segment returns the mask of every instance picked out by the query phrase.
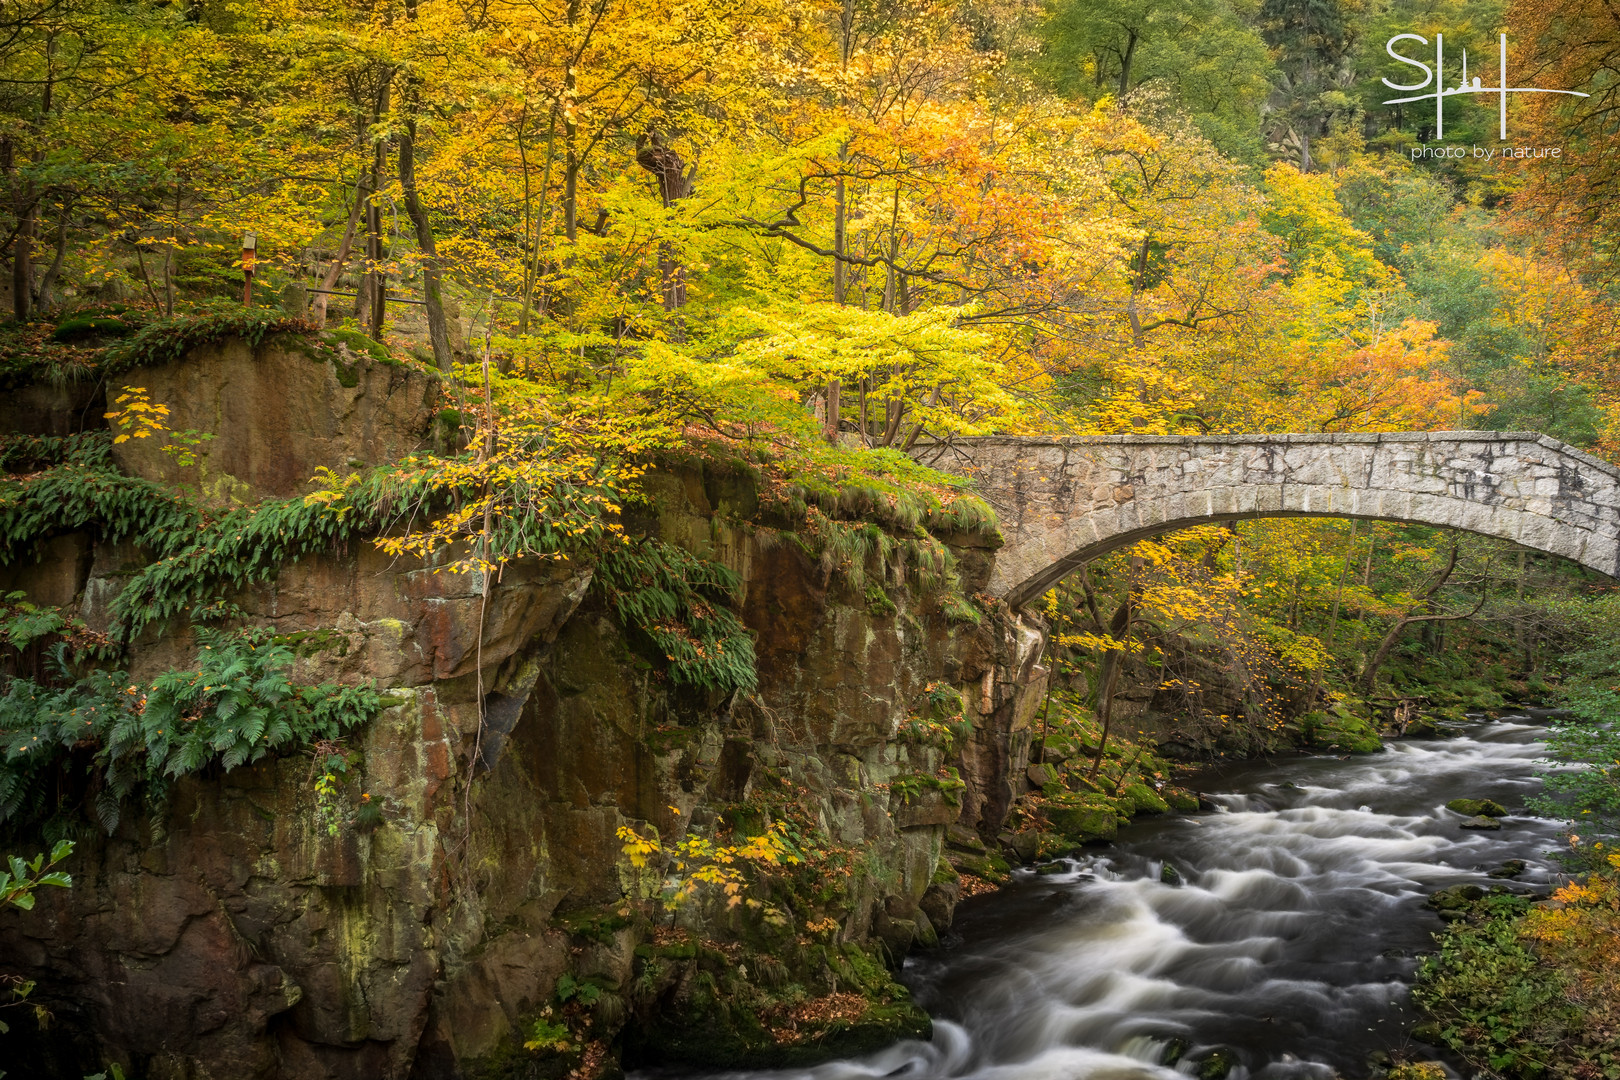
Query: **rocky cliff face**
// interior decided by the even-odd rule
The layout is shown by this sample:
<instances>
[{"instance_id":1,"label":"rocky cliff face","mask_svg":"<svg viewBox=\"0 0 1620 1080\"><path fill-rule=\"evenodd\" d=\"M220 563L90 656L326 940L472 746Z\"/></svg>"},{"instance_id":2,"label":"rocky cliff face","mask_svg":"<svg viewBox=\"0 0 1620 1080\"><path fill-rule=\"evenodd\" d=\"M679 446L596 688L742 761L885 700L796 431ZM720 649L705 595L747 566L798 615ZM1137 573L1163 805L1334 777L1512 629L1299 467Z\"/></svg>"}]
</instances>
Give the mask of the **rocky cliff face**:
<instances>
[{"instance_id":1,"label":"rocky cliff face","mask_svg":"<svg viewBox=\"0 0 1620 1080\"><path fill-rule=\"evenodd\" d=\"M340 797L379 806L382 823L330 832L320 825L313 759L303 754L186 780L108 837L87 832L73 858L74 888L44 895L33 912L0 912L0 972L31 978L56 1019L47 1031L14 1023L6 1063L16 1075L75 1077L119 1061L130 1075L164 1078L418 1078L611 1073L618 1052L705 1057L677 1036L693 1018L728 1025L724 1053L785 1061L797 1039L758 1041L757 1021L728 1006L728 996L770 1003L809 1046L833 1031L855 1044L918 1029L918 1018L871 960L932 942L956 903L955 875L941 860L946 835L994 837L1027 769L1031 719L1044 689L1040 628L1002 610L952 617L874 554L859 588L780 533L750 523L754 496L748 478L691 467L654 474L648 507L627 524L731 567L742 579L741 617L755 635L760 685L754 693L716 696L671 684L593 590L588 566L511 566L496 583L384 557L367 543L301 560L233 598L247 622L270 627L297 648L300 682L372 680L388 707L351 741L358 754ZM190 428L219 433L237 496L296 489L284 473L392 456L432 437L433 401L420 376L345 357L348 379L285 340L202 358L215 366L247 365L254 387L298 386L296 405L264 390L260 412L233 419L217 406L217 386L179 370L145 380ZM748 834L789 812L843 868L820 892L784 873L764 882L759 907L698 901L670 914L653 897L660 884L626 858L620 828L665 839ZM71 533L50 539L39 565L7 568L10 584L97 621L143 553ZM133 678L185 662L195 648L182 628L149 629L130 650ZM961 699L959 739L917 737L915 721L943 695ZM953 537L968 592L988 579L994 539ZM161 462L130 458L128 469L155 471ZM20 851L38 838L11 836L5 848Z\"/></svg>"}]
</instances>

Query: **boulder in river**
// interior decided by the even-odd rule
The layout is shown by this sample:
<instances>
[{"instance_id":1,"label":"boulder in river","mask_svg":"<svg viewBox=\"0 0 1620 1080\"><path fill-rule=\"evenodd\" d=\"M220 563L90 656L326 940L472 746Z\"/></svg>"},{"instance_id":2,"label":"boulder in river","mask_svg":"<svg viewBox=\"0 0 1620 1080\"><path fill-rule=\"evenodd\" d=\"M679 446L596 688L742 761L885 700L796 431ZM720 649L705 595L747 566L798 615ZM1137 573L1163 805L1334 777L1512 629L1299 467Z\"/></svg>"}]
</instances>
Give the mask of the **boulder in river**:
<instances>
[{"instance_id":1,"label":"boulder in river","mask_svg":"<svg viewBox=\"0 0 1620 1080\"><path fill-rule=\"evenodd\" d=\"M1067 803L1053 802L1046 807L1045 814L1054 830L1065 837L1080 843L1111 840L1117 835L1118 819L1113 810L1104 806L1089 805L1082 803Z\"/></svg>"},{"instance_id":2,"label":"boulder in river","mask_svg":"<svg viewBox=\"0 0 1620 1080\"><path fill-rule=\"evenodd\" d=\"M1136 783L1126 786L1120 794L1121 804L1128 803L1134 814L1162 814L1169 811L1170 805L1161 796L1145 783Z\"/></svg>"},{"instance_id":3,"label":"boulder in river","mask_svg":"<svg viewBox=\"0 0 1620 1080\"><path fill-rule=\"evenodd\" d=\"M1508 812L1501 804L1489 799L1456 798L1446 804L1447 809L1471 817L1479 817L1498 818L1507 816Z\"/></svg>"},{"instance_id":4,"label":"boulder in river","mask_svg":"<svg viewBox=\"0 0 1620 1080\"><path fill-rule=\"evenodd\" d=\"M1041 834L1034 830L1003 832L999 838L1006 852L1026 864L1034 862L1041 854Z\"/></svg>"},{"instance_id":5,"label":"boulder in river","mask_svg":"<svg viewBox=\"0 0 1620 1080\"><path fill-rule=\"evenodd\" d=\"M1517 878L1526 871L1526 861L1516 859L1506 861L1499 867L1489 872L1491 878L1505 879Z\"/></svg>"},{"instance_id":6,"label":"boulder in river","mask_svg":"<svg viewBox=\"0 0 1620 1080\"><path fill-rule=\"evenodd\" d=\"M1459 917L1465 914L1476 903L1487 895L1486 890L1478 885L1470 884L1461 884L1437 891L1428 897L1426 905L1440 913L1444 917L1450 914Z\"/></svg>"},{"instance_id":7,"label":"boulder in river","mask_svg":"<svg viewBox=\"0 0 1620 1080\"><path fill-rule=\"evenodd\" d=\"M987 850L982 838L971 829L960 824L953 823L948 826L945 839L948 847L956 850L978 854L982 854Z\"/></svg>"},{"instance_id":8,"label":"boulder in river","mask_svg":"<svg viewBox=\"0 0 1620 1080\"><path fill-rule=\"evenodd\" d=\"M1480 830L1498 830L1502 827L1500 821L1496 818L1484 816L1475 816L1460 823L1459 827L1463 829Z\"/></svg>"},{"instance_id":9,"label":"boulder in river","mask_svg":"<svg viewBox=\"0 0 1620 1080\"><path fill-rule=\"evenodd\" d=\"M1424 716L1420 716L1409 723L1402 732L1403 737L1417 739L1431 739L1440 737L1441 732L1432 718Z\"/></svg>"},{"instance_id":10,"label":"boulder in river","mask_svg":"<svg viewBox=\"0 0 1620 1080\"><path fill-rule=\"evenodd\" d=\"M1443 1045L1443 1037L1442 1030L1439 1024L1432 1022L1424 1022L1413 1026L1410 1032L1411 1037L1417 1041L1436 1046Z\"/></svg>"},{"instance_id":11,"label":"boulder in river","mask_svg":"<svg viewBox=\"0 0 1620 1080\"><path fill-rule=\"evenodd\" d=\"M953 865L959 870L994 884L1003 884L1008 880L1011 868L1008 862L1000 856L992 853L979 854L967 853L953 853L951 857Z\"/></svg>"},{"instance_id":12,"label":"boulder in river","mask_svg":"<svg viewBox=\"0 0 1620 1080\"><path fill-rule=\"evenodd\" d=\"M1173 811L1185 813L1195 813L1201 809L1200 801L1197 795L1185 789L1171 787L1164 790L1161 794L1163 798Z\"/></svg>"},{"instance_id":13,"label":"boulder in river","mask_svg":"<svg viewBox=\"0 0 1620 1080\"><path fill-rule=\"evenodd\" d=\"M1162 883L1172 886L1179 886L1183 884L1184 880L1181 874L1175 866L1167 862L1163 864L1159 876Z\"/></svg>"},{"instance_id":14,"label":"boulder in river","mask_svg":"<svg viewBox=\"0 0 1620 1080\"><path fill-rule=\"evenodd\" d=\"M1235 1052L1225 1047L1218 1047L1204 1055L1197 1063L1195 1075L1199 1080L1224 1080L1240 1063Z\"/></svg>"}]
</instances>

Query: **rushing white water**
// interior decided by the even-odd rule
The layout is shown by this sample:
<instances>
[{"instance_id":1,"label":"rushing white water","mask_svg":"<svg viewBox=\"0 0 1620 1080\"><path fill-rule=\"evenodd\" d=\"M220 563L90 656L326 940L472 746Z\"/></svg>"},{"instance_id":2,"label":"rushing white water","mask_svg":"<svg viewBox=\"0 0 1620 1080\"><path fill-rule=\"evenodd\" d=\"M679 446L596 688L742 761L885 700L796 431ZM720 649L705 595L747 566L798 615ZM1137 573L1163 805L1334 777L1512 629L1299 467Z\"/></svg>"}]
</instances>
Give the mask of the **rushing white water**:
<instances>
[{"instance_id":1,"label":"rushing white water","mask_svg":"<svg viewBox=\"0 0 1620 1080\"><path fill-rule=\"evenodd\" d=\"M1538 728L1508 719L1448 740L1392 743L1384 754L1344 759L1323 756L1237 767L1215 780L1222 813L1166 818L1125 829L1117 846L1019 874L1011 887L964 905L944 948L908 961L904 978L937 1021L931 1043L906 1042L864 1058L757 1076L829 1080L890 1076L992 1080L1184 1080L1204 1055L1221 1046L1240 1061L1230 1080L1313 1080L1364 1074L1369 1052L1406 1048L1408 980L1441 921L1422 905L1429 891L1466 881L1494 885L1487 872L1516 857L1531 864L1513 888L1545 884L1558 826L1518 812L1496 832L1466 831L1443 803L1460 796L1496 799L1512 810L1537 789ZM1181 885L1161 882L1165 862L1180 874ZM1181 1050L1179 1069L1160 1063Z\"/></svg>"}]
</instances>

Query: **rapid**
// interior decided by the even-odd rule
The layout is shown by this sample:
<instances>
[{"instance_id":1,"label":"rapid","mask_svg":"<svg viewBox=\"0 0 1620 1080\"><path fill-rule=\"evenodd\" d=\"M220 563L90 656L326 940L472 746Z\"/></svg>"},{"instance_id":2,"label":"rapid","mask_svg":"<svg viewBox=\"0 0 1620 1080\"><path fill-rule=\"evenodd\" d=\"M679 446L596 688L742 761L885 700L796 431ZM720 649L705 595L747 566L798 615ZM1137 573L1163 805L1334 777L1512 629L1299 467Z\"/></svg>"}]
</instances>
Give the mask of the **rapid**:
<instances>
[{"instance_id":1,"label":"rapid","mask_svg":"<svg viewBox=\"0 0 1620 1080\"><path fill-rule=\"evenodd\" d=\"M1423 905L1429 892L1461 883L1544 889L1557 867L1548 859L1560 836L1560 823L1527 815L1523 800L1539 790L1540 729L1524 714L1478 723L1449 739L1388 742L1384 753L1350 758L1315 756L1242 764L1196 778L1216 812L1151 819L1123 829L1117 844L1018 873L1009 887L965 903L943 948L909 959L902 977L936 1021L933 1041L901 1043L871 1056L781 1072L726 1075L823 1080L888 1077L994 1080L1181 1080L1217 1050L1235 1062L1228 1080L1313 1080L1367 1075L1369 1054L1384 1050L1438 1058L1437 1050L1410 1045L1409 983L1441 920ZM1511 811L1498 831L1465 830L1445 802L1460 797L1496 799ZM1512 881L1488 876L1515 858L1528 866Z\"/></svg>"}]
</instances>

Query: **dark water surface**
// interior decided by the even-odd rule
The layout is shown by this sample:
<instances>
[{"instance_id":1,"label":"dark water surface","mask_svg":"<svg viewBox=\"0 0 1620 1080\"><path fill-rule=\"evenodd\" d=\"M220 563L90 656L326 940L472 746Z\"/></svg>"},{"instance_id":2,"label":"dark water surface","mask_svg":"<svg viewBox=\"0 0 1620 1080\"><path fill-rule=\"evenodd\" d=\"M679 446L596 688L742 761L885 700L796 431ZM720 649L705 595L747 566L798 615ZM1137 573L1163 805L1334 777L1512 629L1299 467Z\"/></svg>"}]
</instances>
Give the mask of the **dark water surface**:
<instances>
[{"instance_id":1,"label":"dark water surface","mask_svg":"<svg viewBox=\"0 0 1620 1080\"><path fill-rule=\"evenodd\" d=\"M1457 883L1499 884L1485 875L1508 859L1525 859L1531 866L1512 888L1545 887L1559 826L1527 815L1508 817L1499 832L1466 831L1443 803L1457 797L1493 798L1513 810L1535 791L1540 728L1510 716L1502 722L1476 724L1458 739L1390 743L1386 753L1345 759L1322 755L1240 765L1201 778L1222 812L1148 820L1123 830L1118 843L1037 873L1020 870L1012 886L963 904L945 948L908 960L903 978L937 1022L932 1043L905 1042L869 1057L774 1073L727 1075L832 1080L887 1076L989 1080L1180 1080L1211 1047L1226 1046L1243 1062L1231 1079L1300 1080L1364 1075L1369 1052L1408 1048L1408 982L1441 921L1422 905L1428 892ZM1161 1063L1174 1039L1187 1047L1180 1071ZM1180 873L1183 885L1160 882L1166 861Z\"/></svg>"}]
</instances>

